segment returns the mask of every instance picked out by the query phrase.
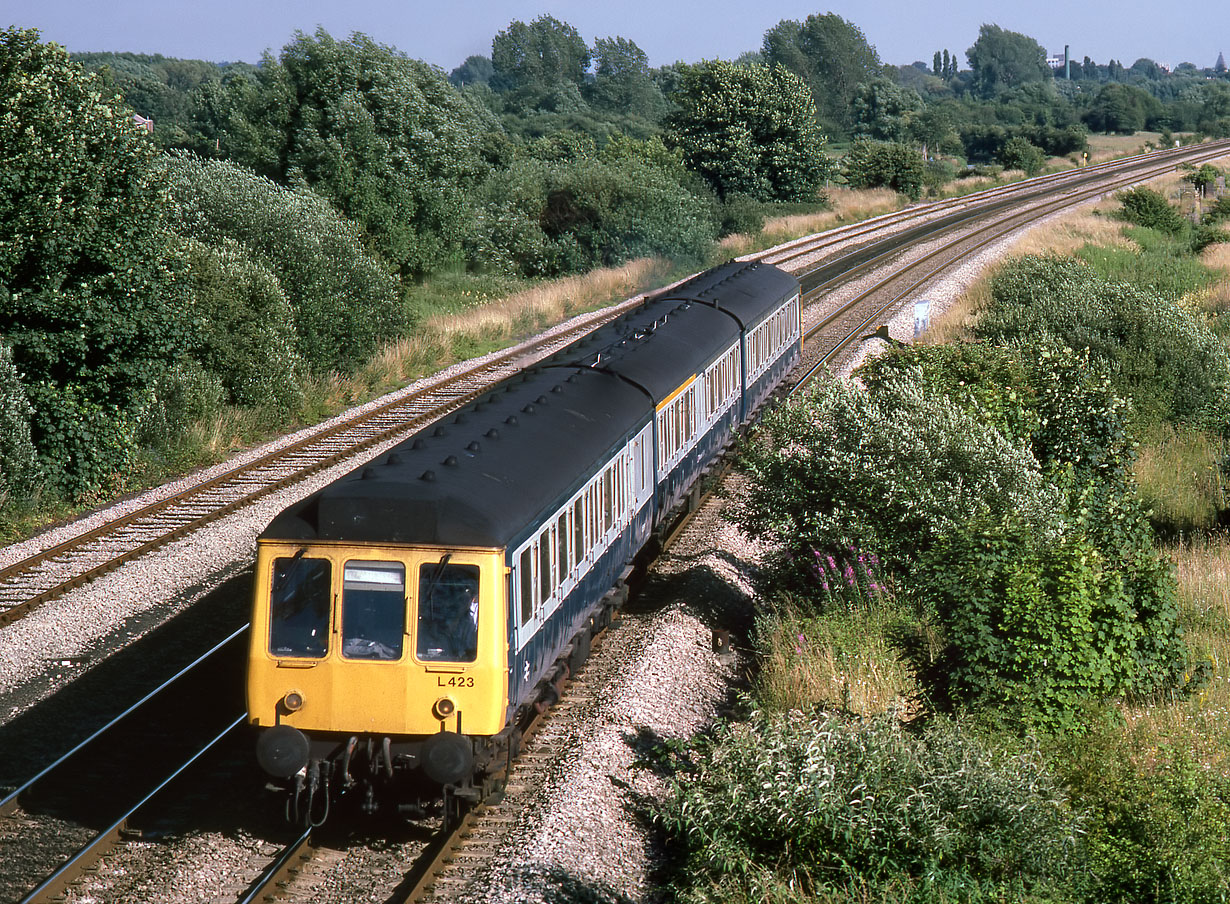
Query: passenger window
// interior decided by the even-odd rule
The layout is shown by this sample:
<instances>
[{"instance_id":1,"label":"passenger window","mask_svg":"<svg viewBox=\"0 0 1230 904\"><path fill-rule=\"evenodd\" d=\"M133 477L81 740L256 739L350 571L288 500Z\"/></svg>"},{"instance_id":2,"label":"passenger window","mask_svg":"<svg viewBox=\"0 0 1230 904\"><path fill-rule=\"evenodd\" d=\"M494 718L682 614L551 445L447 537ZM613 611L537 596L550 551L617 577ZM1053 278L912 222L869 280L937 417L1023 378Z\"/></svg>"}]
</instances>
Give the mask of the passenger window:
<instances>
[{"instance_id":1,"label":"passenger window","mask_svg":"<svg viewBox=\"0 0 1230 904\"><path fill-rule=\"evenodd\" d=\"M342 603L342 655L349 659L392 660L401 659L406 625L406 591L404 566L400 563L352 560L345 564Z\"/></svg>"},{"instance_id":2,"label":"passenger window","mask_svg":"<svg viewBox=\"0 0 1230 904\"><path fill-rule=\"evenodd\" d=\"M568 545L569 533L567 521L568 520L567 511L559 516L556 528L558 543L558 553L557 558L559 573L559 584L563 583L570 570L569 566Z\"/></svg>"},{"instance_id":3,"label":"passenger window","mask_svg":"<svg viewBox=\"0 0 1230 904\"><path fill-rule=\"evenodd\" d=\"M524 626L532 618L534 606L533 593L534 582L533 577L533 549L532 544L522 552L520 564L521 584L521 625Z\"/></svg>"},{"instance_id":4,"label":"passenger window","mask_svg":"<svg viewBox=\"0 0 1230 904\"><path fill-rule=\"evenodd\" d=\"M552 579L551 558L552 546L550 534L550 529L543 531L538 540L539 556L539 567L540 599L544 602L550 598L552 591Z\"/></svg>"},{"instance_id":5,"label":"passenger window","mask_svg":"<svg viewBox=\"0 0 1230 904\"><path fill-rule=\"evenodd\" d=\"M276 558L273 564L270 597L270 629L269 650L272 655L321 658L327 653L332 590L331 563L328 559L306 558L301 555Z\"/></svg>"},{"instance_id":6,"label":"passenger window","mask_svg":"<svg viewBox=\"0 0 1230 904\"><path fill-rule=\"evenodd\" d=\"M608 468L605 473L604 478L604 498L605 530L609 531L613 522L613 482L614 484L612 469Z\"/></svg>"},{"instance_id":7,"label":"passenger window","mask_svg":"<svg viewBox=\"0 0 1230 904\"><path fill-rule=\"evenodd\" d=\"M421 565L419 579L416 652L421 661L474 662L477 656L479 613L479 567L469 565L454 565L442 562Z\"/></svg>"},{"instance_id":8,"label":"passenger window","mask_svg":"<svg viewBox=\"0 0 1230 904\"><path fill-rule=\"evenodd\" d=\"M573 512L573 521L574 531L572 564L574 568L579 564L583 557L585 549L584 534L584 512L583 497L579 497L575 502Z\"/></svg>"}]
</instances>

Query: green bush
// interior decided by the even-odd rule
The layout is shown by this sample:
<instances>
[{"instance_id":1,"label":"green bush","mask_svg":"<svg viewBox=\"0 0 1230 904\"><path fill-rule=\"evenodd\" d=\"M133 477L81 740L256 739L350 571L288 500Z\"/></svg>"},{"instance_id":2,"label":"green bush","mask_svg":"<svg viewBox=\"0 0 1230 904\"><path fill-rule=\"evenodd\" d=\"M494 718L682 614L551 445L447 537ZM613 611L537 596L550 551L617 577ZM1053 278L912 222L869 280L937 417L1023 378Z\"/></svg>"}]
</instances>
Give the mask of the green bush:
<instances>
[{"instance_id":1,"label":"green bush","mask_svg":"<svg viewBox=\"0 0 1230 904\"><path fill-rule=\"evenodd\" d=\"M724 199L721 209L721 223L718 231L721 236L736 234L755 235L763 229L765 219L764 206L751 197L738 193L732 193Z\"/></svg>"},{"instance_id":2,"label":"green bush","mask_svg":"<svg viewBox=\"0 0 1230 904\"><path fill-rule=\"evenodd\" d=\"M154 386L149 403L137 428L137 436L143 444L162 453L174 455L179 451L187 448L189 431L195 424L205 424L220 413L227 394L219 376L206 371L198 362L186 360L168 369Z\"/></svg>"},{"instance_id":3,"label":"green bush","mask_svg":"<svg viewBox=\"0 0 1230 904\"><path fill-rule=\"evenodd\" d=\"M1045 160L1044 152L1022 137L1013 137L1008 139L996 155L996 160L1006 169L1023 170L1027 176L1033 176L1041 170Z\"/></svg>"},{"instance_id":4,"label":"green bush","mask_svg":"<svg viewBox=\"0 0 1230 904\"><path fill-rule=\"evenodd\" d=\"M854 188L888 187L916 201L920 196L925 183L925 173L923 159L917 150L909 145L860 139L855 141L843 163L843 173L850 186Z\"/></svg>"},{"instance_id":5,"label":"green bush","mask_svg":"<svg viewBox=\"0 0 1230 904\"><path fill-rule=\"evenodd\" d=\"M201 324L199 345L194 357L225 386L228 401L238 406L260 407L285 413L293 409L301 398L302 363L295 347L294 313L275 275L253 260L245 248L229 238L214 247L189 239L186 251L193 309Z\"/></svg>"},{"instance_id":6,"label":"green bush","mask_svg":"<svg viewBox=\"0 0 1230 904\"><path fill-rule=\"evenodd\" d=\"M1088 351L1092 362L1110 371L1115 391L1134 404L1134 416L1147 423L1162 421L1225 424L1227 420L1230 361L1225 346L1202 321L1176 304L1123 283L1106 279L1078 260L1053 257L1025 257L1001 269L992 281L992 303L973 329L979 338L999 344L1038 343Z\"/></svg>"},{"instance_id":7,"label":"green bush","mask_svg":"<svg viewBox=\"0 0 1230 904\"><path fill-rule=\"evenodd\" d=\"M12 350L0 340L0 511L12 503L29 496L40 482L41 474L31 437L30 418L32 410L16 369L12 363Z\"/></svg>"},{"instance_id":8,"label":"green bush","mask_svg":"<svg viewBox=\"0 0 1230 904\"><path fill-rule=\"evenodd\" d=\"M788 589L824 605L813 569L815 555L844 560L852 553L877 553L888 576L905 579L912 574L920 554L967 523L1021 511L1042 530L1064 506L1061 493L1044 482L1039 465L1022 444L1010 441L983 414L976 418L939 392L932 392L915 372L886 377L869 392L834 380L819 381L800 401L778 407L765 418L762 436L747 447L739 465L749 478L748 491L735 502L731 515L744 532L772 548L760 581L765 590Z\"/></svg>"},{"instance_id":9,"label":"green bush","mask_svg":"<svg viewBox=\"0 0 1230 904\"><path fill-rule=\"evenodd\" d=\"M1138 187L1121 192L1116 197L1121 205L1121 215L1127 222L1154 229L1173 236L1181 234L1187 225L1180 213L1156 190L1145 187Z\"/></svg>"},{"instance_id":10,"label":"green bush","mask_svg":"<svg viewBox=\"0 0 1230 904\"><path fill-rule=\"evenodd\" d=\"M187 348L192 324L183 318L180 274L164 225L168 205L165 177L156 167L157 149L96 76L88 75L57 45L40 43L36 31L11 28L0 32L0 211L0 328L35 412L30 422L32 439L53 485L73 494L91 494L123 469L132 435L122 424L138 417L152 382Z\"/></svg>"},{"instance_id":11,"label":"green bush","mask_svg":"<svg viewBox=\"0 0 1230 904\"><path fill-rule=\"evenodd\" d=\"M493 177L485 188L479 245L473 256L508 271L533 276L550 276L602 266L617 265L638 257L657 255L693 261L701 259L717 235L709 203L686 189L668 171L635 158L612 161L585 157L553 163L525 159Z\"/></svg>"},{"instance_id":12,"label":"green bush","mask_svg":"<svg viewBox=\"0 0 1230 904\"><path fill-rule=\"evenodd\" d=\"M1174 575L1153 549L1144 546L1128 558L1108 559L1088 531L1048 537L1010 518L999 524L967 527L944 538L925 554L909 592L918 610L943 630L940 648L907 644L910 658L932 705L944 710L971 705L996 721L1029 727L1070 728L1088 700L1119 697L1132 692L1147 693L1181 684L1188 658L1177 626Z\"/></svg>"},{"instance_id":13,"label":"green bush","mask_svg":"<svg viewBox=\"0 0 1230 904\"><path fill-rule=\"evenodd\" d=\"M1050 756L1077 806L1085 813L1089 904L1219 904L1230 898L1230 855L1225 842L1230 833L1230 780L1220 768L1207 768L1181 742L1149 753L1149 762L1140 766L1143 751L1130 731L1095 719L1088 734L1064 737Z\"/></svg>"},{"instance_id":14,"label":"green bush","mask_svg":"<svg viewBox=\"0 0 1230 904\"><path fill-rule=\"evenodd\" d=\"M204 160L186 155L165 157L174 205L173 227L182 235L219 248L229 239L243 246L252 262L275 274L294 312L297 351L313 372L347 371L366 361L379 342L401 336L406 324L398 299L398 281L379 260L364 249L358 230L320 197L305 189L292 192L231 163Z\"/></svg>"},{"instance_id":15,"label":"green bush","mask_svg":"<svg viewBox=\"0 0 1230 904\"><path fill-rule=\"evenodd\" d=\"M670 794L656 816L670 843L685 858L677 882L684 901L767 900L888 900L887 892L902 893L902 900L1003 901L1064 890L1078 876L1080 820L1068 805L1054 777L1035 748L1011 755L985 746L958 725L942 721L915 735L889 716L863 721L795 711L783 714L753 714L749 722L719 725L710 738L694 741L669 758Z\"/></svg>"}]
</instances>

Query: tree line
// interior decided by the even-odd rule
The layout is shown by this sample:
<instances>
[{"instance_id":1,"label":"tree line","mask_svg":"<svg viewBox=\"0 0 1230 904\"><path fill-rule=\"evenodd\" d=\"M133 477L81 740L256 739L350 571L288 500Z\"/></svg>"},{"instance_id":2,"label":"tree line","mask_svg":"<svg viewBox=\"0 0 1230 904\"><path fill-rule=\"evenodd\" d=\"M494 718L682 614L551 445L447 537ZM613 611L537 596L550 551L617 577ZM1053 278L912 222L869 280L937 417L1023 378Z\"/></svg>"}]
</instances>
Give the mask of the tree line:
<instances>
[{"instance_id":1,"label":"tree line","mask_svg":"<svg viewBox=\"0 0 1230 904\"><path fill-rule=\"evenodd\" d=\"M1141 125L1230 130L1230 86L1220 80L1176 89L1172 77L1108 83L1095 95L1051 78L1032 39L985 25L962 70L951 52L936 76L924 66L886 66L858 27L831 13L780 22L741 58L651 67L643 50L625 36L584 40L573 26L549 16L513 23L493 37L491 56L471 56L449 74L362 34L301 33L254 65L127 54L73 54L16 26L0 33L0 249L0 444L0 495L13 502L35 491L83 500L116 485L139 450L164 448L192 421L220 405L249 406L288 417L298 410L306 379L356 369L377 346L413 330L406 290L438 274L468 272L543 279L651 255L702 263L722 234L756 229L774 205L823 206L831 182L891 187L913 198L983 161L1036 170L1044 156L1081 151L1089 126L1117 127L1121 99ZM152 134L134 124L133 112L154 121Z\"/></svg>"}]
</instances>

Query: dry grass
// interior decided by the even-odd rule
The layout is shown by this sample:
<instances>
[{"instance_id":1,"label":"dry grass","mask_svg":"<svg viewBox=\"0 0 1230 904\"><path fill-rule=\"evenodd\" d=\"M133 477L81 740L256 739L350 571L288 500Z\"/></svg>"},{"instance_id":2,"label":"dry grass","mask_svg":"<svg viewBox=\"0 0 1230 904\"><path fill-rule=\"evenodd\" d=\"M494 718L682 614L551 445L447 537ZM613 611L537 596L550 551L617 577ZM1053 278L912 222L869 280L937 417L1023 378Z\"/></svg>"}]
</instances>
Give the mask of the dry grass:
<instances>
[{"instance_id":1,"label":"dry grass","mask_svg":"<svg viewBox=\"0 0 1230 904\"><path fill-rule=\"evenodd\" d=\"M762 653L757 685L757 698L774 709L809 709L818 704L867 715L902 709L916 693L916 686L906 667L898 659L888 639L892 610L878 603L862 606L850 613L825 617L808 616L788 607L758 623L757 644Z\"/></svg>"},{"instance_id":2,"label":"dry grass","mask_svg":"<svg viewBox=\"0 0 1230 904\"><path fill-rule=\"evenodd\" d=\"M1183 699L1126 706L1122 707L1130 734L1143 761L1165 757L1167 749L1181 745L1206 767L1225 773L1230 770L1230 654L1230 538L1220 535L1181 543L1170 548L1179 584L1179 602L1186 640L1195 658L1207 662L1211 669L1208 683L1198 693Z\"/></svg>"},{"instance_id":3,"label":"dry grass","mask_svg":"<svg viewBox=\"0 0 1230 904\"><path fill-rule=\"evenodd\" d=\"M1158 147L1160 143L1160 133L1143 131L1130 135L1114 135L1092 134L1088 137L1089 163L1096 163L1139 153Z\"/></svg>"},{"instance_id":4,"label":"dry grass","mask_svg":"<svg viewBox=\"0 0 1230 904\"><path fill-rule=\"evenodd\" d=\"M1214 528L1218 511L1226 507L1226 493L1219 466L1225 450L1220 438L1193 429L1164 425L1155 429L1141 441L1139 453L1133 469L1142 499L1162 522L1183 533Z\"/></svg>"}]
</instances>

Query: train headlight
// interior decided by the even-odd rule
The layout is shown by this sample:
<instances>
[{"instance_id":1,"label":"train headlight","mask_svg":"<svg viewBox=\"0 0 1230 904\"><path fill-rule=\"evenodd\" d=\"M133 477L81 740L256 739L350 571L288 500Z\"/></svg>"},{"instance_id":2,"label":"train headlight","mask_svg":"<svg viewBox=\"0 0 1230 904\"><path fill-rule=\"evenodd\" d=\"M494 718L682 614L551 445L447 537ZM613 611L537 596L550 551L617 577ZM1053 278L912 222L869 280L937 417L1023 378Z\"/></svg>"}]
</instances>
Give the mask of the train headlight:
<instances>
[{"instance_id":1,"label":"train headlight","mask_svg":"<svg viewBox=\"0 0 1230 904\"><path fill-rule=\"evenodd\" d=\"M303 707L304 701L302 693L297 691L290 691L282 698L281 703L286 712L291 713L297 712Z\"/></svg>"},{"instance_id":2,"label":"train headlight","mask_svg":"<svg viewBox=\"0 0 1230 904\"><path fill-rule=\"evenodd\" d=\"M433 706L433 714L439 719L445 719L451 716L456 710L456 702L451 698L446 696L438 699Z\"/></svg>"}]
</instances>

